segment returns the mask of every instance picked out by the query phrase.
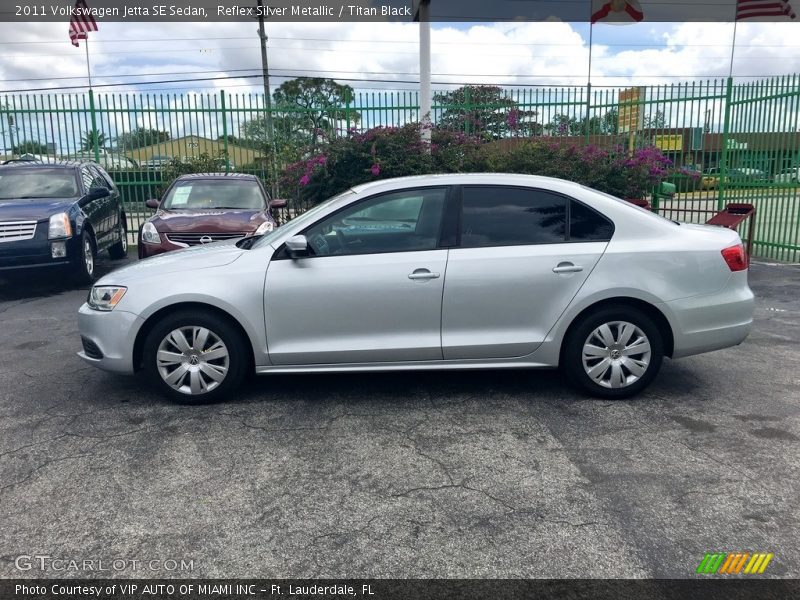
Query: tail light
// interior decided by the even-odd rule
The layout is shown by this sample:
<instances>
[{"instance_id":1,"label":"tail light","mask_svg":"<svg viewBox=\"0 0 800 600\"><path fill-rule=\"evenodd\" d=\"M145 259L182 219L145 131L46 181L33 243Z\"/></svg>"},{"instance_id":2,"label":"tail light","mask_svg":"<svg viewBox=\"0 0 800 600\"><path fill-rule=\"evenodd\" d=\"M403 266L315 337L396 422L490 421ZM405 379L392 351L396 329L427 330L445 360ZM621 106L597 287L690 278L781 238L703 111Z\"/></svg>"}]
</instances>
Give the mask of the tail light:
<instances>
[{"instance_id":1,"label":"tail light","mask_svg":"<svg viewBox=\"0 0 800 600\"><path fill-rule=\"evenodd\" d=\"M722 256L729 268L733 272L742 271L748 269L748 259L742 244L726 248L721 251Z\"/></svg>"}]
</instances>

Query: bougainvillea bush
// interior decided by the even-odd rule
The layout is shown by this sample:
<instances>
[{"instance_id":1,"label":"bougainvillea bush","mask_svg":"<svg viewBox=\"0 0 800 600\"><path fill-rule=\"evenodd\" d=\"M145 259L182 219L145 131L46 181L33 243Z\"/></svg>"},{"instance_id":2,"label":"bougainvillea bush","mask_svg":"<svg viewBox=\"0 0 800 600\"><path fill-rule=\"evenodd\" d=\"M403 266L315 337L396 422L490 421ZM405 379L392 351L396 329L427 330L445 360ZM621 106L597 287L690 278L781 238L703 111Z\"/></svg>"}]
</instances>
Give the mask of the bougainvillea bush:
<instances>
[{"instance_id":1,"label":"bougainvillea bush","mask_svg":"<svg viewBox=\"0 0 800 600\"><path fill-rule=\"evenodd\" d=\"M364 132L351 131L347 136L332 140L318 152L285 168L281 180L282 195L294 200L301 210L358 184L379 179L422 174L468 172L499 172L543 175L575 181L623 198L642 198L674 171L671 161L656 147L641 148L630 155L623 147L607 149L594 146L578 146L550 138L533 139L508 148L461 133L432 127L430 143L423 140L418 123L399 127L377 127Z\"/></svg>"},{"instance_id":2,"label":"bougainvillea bush","mask_svg":"<svg viewBox=\"0 0 800 600\"><path fill-rule=\"evenodd\" d=\"M624 147L602 148L595 146L577 146L553 139L545 138L522 143L510 149L494 148L487 151L485 166L488 171L542 175L573 181L625 199L642 198L650 193L655 186L674 171L673 164L657 147L647 147L635 150L632 156Z\"/></svg>"}]
</instances>

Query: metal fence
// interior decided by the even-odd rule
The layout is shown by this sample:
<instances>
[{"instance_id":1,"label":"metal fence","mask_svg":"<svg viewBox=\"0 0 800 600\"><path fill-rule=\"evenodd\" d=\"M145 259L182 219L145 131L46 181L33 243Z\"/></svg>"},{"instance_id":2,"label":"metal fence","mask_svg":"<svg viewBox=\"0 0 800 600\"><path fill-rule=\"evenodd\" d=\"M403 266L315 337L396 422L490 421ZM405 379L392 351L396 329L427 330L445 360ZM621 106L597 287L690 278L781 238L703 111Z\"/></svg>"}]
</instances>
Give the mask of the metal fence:
<instances>
[{"instance_id":1,"label":"metal fence","mask_svg":"<svg viewBox=\"0 0 800 600\"><path fill-rule=\"evenodd\" d=\"M431 118L435 126L454 129L512 146L521 139L548 137L562 139L565 143L634 148L655 145L688 173L674 178L680 194L657 207L667 217L702 223L730 202L748 202L758 207L754 246L756 256L795 262L800 255L800 206L797 177L800 166L800 76L786 76L737 85L730 79L624 89L586 86L534 87L511 89L471 86L436 91ZM7 158L28 154L93 159L106 166L118 184L129 212L133 231L148 214L143 201L160 193L165 163L175 158L189 163L205 155L205 168L250 172L271 181L285 164L301 158L308 148L335 137L379 126L400 126L421 120L418 93L406 91L354 92L301 105L273 105L268 118L263 96L250 94L99 94L91 92L84 94L17 95L0 98L0 136ZM273 133L272 145L267 134L270 119Z\"/></svg>"}]
</instances>

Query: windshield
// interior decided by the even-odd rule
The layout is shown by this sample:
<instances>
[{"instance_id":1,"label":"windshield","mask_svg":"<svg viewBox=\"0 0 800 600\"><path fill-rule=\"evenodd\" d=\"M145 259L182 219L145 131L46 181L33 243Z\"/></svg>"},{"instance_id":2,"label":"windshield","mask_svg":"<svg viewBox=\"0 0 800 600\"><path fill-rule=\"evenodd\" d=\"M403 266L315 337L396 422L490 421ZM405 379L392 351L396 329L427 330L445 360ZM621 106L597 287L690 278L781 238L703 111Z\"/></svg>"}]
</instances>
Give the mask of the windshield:
<instances>
[{"instance_id":1,"label":"windshield","mask_svg":"<svg viewBox=\"0 0 800 600\"><path fill-rule=\"evenodd\" d=\"M160 206L164 209L177 210L208 210L221 209L264 210L267 206L266 196L256 181L250 180L241 180L227 179L225 180L200 180L179 182L170 189Z\"/></svg>"},{"instance_id":2,"label":"windshield","mask_svg":"<svg viewBox=\"0 0 800 600\"><path fill-rule=\"evenodd\" d=\"M30 198L73 198L78 196L78 185L74 171L70 169L22 168L15 167L0 170L0 201Z\"/></svg>"},{"instance_id":3,"label":"windshield","mask_svg":"<svg viewBox=\"0 0 800 600\"><path fill-rule=\"evenodd\" d=\"M344 192L326 200L268 234L262 236L254 243L252 247L257 247L272 243L272 240L282 235L287 225L303 225L314 220L317 214L323 211L332 203L344 197L356 193L350 190Z\"/></svg>"}]
</instances>

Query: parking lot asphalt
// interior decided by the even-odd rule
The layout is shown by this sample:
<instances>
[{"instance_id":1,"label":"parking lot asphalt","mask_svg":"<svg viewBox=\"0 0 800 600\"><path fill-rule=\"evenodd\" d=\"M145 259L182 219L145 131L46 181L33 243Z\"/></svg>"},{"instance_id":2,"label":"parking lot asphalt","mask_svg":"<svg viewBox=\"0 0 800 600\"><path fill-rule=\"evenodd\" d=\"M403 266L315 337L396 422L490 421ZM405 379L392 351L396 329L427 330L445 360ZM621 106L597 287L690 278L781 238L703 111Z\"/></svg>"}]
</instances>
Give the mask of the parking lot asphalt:
<instances>
[{"instance_id":1,"label":"parking lot asphalt","mask_svg":"<svg viewBox=\"0 0 800 600\"><path fill-rule=\"evenodd\" d=\"M705 552L774 552L764 576L800 578L800 266L752 265L751 284L758 297L755 330L741 347L665 363L659 379L637 400L612 402L587 399L570 390L555 372L509 372L277 375L254 379L233 403L193 408L168 404L141 379L103 373L79 361L76 311L87 295L58 281L0 280L0 577L170 576L191 577L557 577L692 577ZM109 572L17 570L20 556L44 555L69 560L126 560L127 567ZM192 570L168 570L165 560L191 561ZM159 560L151 572L143 562Z\"/></svg>"}]
</instances>

